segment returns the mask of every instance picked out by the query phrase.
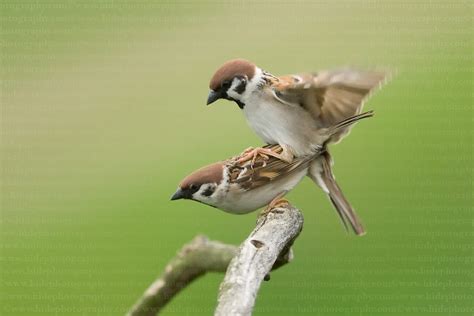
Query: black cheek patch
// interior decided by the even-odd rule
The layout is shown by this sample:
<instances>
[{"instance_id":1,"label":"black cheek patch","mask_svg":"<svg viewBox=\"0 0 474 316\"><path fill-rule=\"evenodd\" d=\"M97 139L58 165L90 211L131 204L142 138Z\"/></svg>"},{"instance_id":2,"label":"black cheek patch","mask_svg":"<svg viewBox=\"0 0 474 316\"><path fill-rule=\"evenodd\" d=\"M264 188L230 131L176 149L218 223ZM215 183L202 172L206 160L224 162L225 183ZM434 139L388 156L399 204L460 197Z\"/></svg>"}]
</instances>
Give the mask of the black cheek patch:
<instances>
[{"instance_id":1,"label":"black cheek patch","mask_svg":"<svg viewBox=\"0 0 474 316\"><path fill-rule=\"evenodd\" d=\"M243 94L244 90L245 92L246 86L246 82L245 80L241 80L240 84L233 90L239 94Z\"/></svg>"},{"instance_id":2,"label":"black cheek patch","mask_svg":"<svg viewBox=\"0 0 474 316\"><path fill-rule=\"evenodd\" d=\"M214 187L210 186L212 187L209 187L201 194L208 197L212 195L213 194L215 190Z\"/></svg>"}]
</instances>

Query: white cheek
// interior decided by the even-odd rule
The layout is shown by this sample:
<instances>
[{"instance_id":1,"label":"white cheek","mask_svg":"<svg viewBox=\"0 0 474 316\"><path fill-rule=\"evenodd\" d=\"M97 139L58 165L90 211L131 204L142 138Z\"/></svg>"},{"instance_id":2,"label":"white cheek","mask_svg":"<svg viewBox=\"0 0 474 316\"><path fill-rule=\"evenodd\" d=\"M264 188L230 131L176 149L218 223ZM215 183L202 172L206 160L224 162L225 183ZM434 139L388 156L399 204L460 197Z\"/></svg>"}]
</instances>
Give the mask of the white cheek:
<instances>
[{"instance_id":1,"label":"white cheek","mask_svg":"<svg viewBox=\"0 0 474 316\"><path fill-rule=\"evenodd\" d=\"M207 184L205 185L201 185L200 189L197 191L192 195L193 199L204 202L206 202L210 200L212 196L212 193L210 196L204 195L204 191L205 192L209 189L213 189L211 190L215 191L215 185L211 184Z\"/></svg>"},{"instance_id":2,"label":"white cheek","mask_svg":"<svg viewBox=\"0 0 474 316\"><path fill-rule=\"evenodd\" d=\"M233 79L231 87L227 91L227 95L232 98L246 103L253 93L260 90L260 86L263 81L263 73L260 68L256 68L255 74L251 80L247 82L244 92L240 94L235 91L241 83L241 80L237 78Z\"/></svg>"},{"instance_id":3,"label":"white cheek","mask_svg":"<svg viewBox=\"0 0 474 316\"><path fill-rule=\"evenodd\" d=\"M231 86L227 91L227 95L232 98L238 100L240 100L242 96L242 95L236 92L235 89L239 86L241 82L239 79L235 78L234 79Z\"/></svg>"}]
</instances>

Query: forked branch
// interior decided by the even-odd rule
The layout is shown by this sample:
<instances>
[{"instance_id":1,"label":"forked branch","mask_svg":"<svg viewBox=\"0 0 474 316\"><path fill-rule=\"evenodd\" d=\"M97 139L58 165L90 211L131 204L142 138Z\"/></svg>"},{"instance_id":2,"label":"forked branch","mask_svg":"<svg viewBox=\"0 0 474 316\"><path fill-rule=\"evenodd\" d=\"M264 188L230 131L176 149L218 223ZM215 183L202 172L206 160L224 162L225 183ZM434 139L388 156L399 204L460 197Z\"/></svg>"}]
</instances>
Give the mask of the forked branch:
<instances>
[{"instance_id":1,"label":"forked branch","mask_svg":"<svg viewBox=\"0 0 474 316\"><path fill-rule=\"evenodd\" d=\"M163 274L147 289L143 295L127 314L131 316L148 316L155 315L181 290L197 278L208 272L227 272L223 282L220 287L218 302L215 315L250 315L254 305L256 296L262 280L269 280L269 272L291 261L292 257L291 245L301 231L303 224L303 217L301 211L288 204L272 210L258 219L257 226L239 248L216 241L212 241L201 235L197 236L188 244L183 247L167 266Z\"/></svg>"}]
</instances>

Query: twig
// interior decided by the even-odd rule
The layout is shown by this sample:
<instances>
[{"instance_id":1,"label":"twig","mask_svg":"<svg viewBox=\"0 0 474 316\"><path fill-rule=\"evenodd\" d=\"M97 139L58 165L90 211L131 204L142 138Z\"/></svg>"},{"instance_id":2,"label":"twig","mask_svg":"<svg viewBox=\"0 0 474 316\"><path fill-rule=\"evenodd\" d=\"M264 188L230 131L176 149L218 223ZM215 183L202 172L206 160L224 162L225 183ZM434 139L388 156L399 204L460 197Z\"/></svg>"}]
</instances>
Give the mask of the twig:
<instances>
[{"instance_id":1,"label":"twig","mask_svg":"<svg viewBox=\"0 0 474 316\"><path fill-rule=\"evenodd\" d=\"M302 230L303 222L303 217L300 211L292 206L288 204L284 207L275 208L265 216L259 219L257 226L247 239L241 245L237 254L232 260L228 267L226 275L221 285L215 315L219 316L244 315L251 315L257 294L261 283L267 276L272 267L276 268L289 261L292 257L290 249L293 242Z\"/></svg>"},{"instance_id":2,"label":"twig","mask_svg":"<svg viewBox=\"0 0 474 316\"><path fill-rule=\"evenodd\" d=\"M145 292L138 302L132 308L127 315L132 316L148 316L155 315L182 289L194 280L208 272L225 272L228 265L237 252L237 246L229 245L216 241L210 241L205 236L199 235L181 249L177 255L166 267L163 275L154 282Z\"/></svg>"}]
</instances>

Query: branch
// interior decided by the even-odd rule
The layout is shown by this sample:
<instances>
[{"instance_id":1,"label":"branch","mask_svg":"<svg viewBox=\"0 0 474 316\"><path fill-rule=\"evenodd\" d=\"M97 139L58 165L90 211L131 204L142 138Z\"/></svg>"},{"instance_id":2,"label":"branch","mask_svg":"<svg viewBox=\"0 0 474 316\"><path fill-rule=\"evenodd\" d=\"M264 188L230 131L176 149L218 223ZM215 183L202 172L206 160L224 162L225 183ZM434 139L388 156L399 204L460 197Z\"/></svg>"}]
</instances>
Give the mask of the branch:
<instances>
[{"instance_id":1,"label":"branch","mask_svg":"<svg viewBox=\"0 0 474 316\"><path fill-rule=\"evenodd\" d=\"M128 313L129 316L148 316L155 315L181 290L197 278L208 272L227 272L224 280L221 285L216 315L250 315L254 304L256 295L262 280L269 280L269 271L276 269L292 260L291 245L302 229L303 221L302 214L295 208L288 204L283 207L276 208L259 218L256 227L250 235L242 244L239 249L235 246L209 240L204 236L197 236L180 250L176 257L172 259L165 269L163 275L154 281Z\"/></svg>"},{"instance_id":2,"label":"branch","mask_svg":"<svg viewBox=\"0 0 474 316\"><path fill-rule=\"evenodd\" d=\"M208 272L225 272L230 261L235 255L237 251L237 247L232 245L227 245L217 241L210 241L205 236L199 235L181 249L175 258L172 259L165 269L163 275L159 278L148 288L140 299L132 308L127 315L132 316L148 316L155 315L182 289L194 280Z\"/></svg>"},{"instance_id":3,"label":"branch","mask_svg":"<svg viewBox=\"0 0 474 316\"><path fill-rule=\"evenodd\" d=\"M293 242L302 230L303 222L303 217L300 211L287 203L284 207L280 207L273 209L265 216L260 218L255 229L245 241L241 245L237 254L232 260L228 267L226 275L220 287L220 291L215 315L219 316L240 315L251 315L251 314L261 282L267 277L269 272L272 268L276 268L291 260L292 255L290 249Z\"/></svg>"}]
</instances>

